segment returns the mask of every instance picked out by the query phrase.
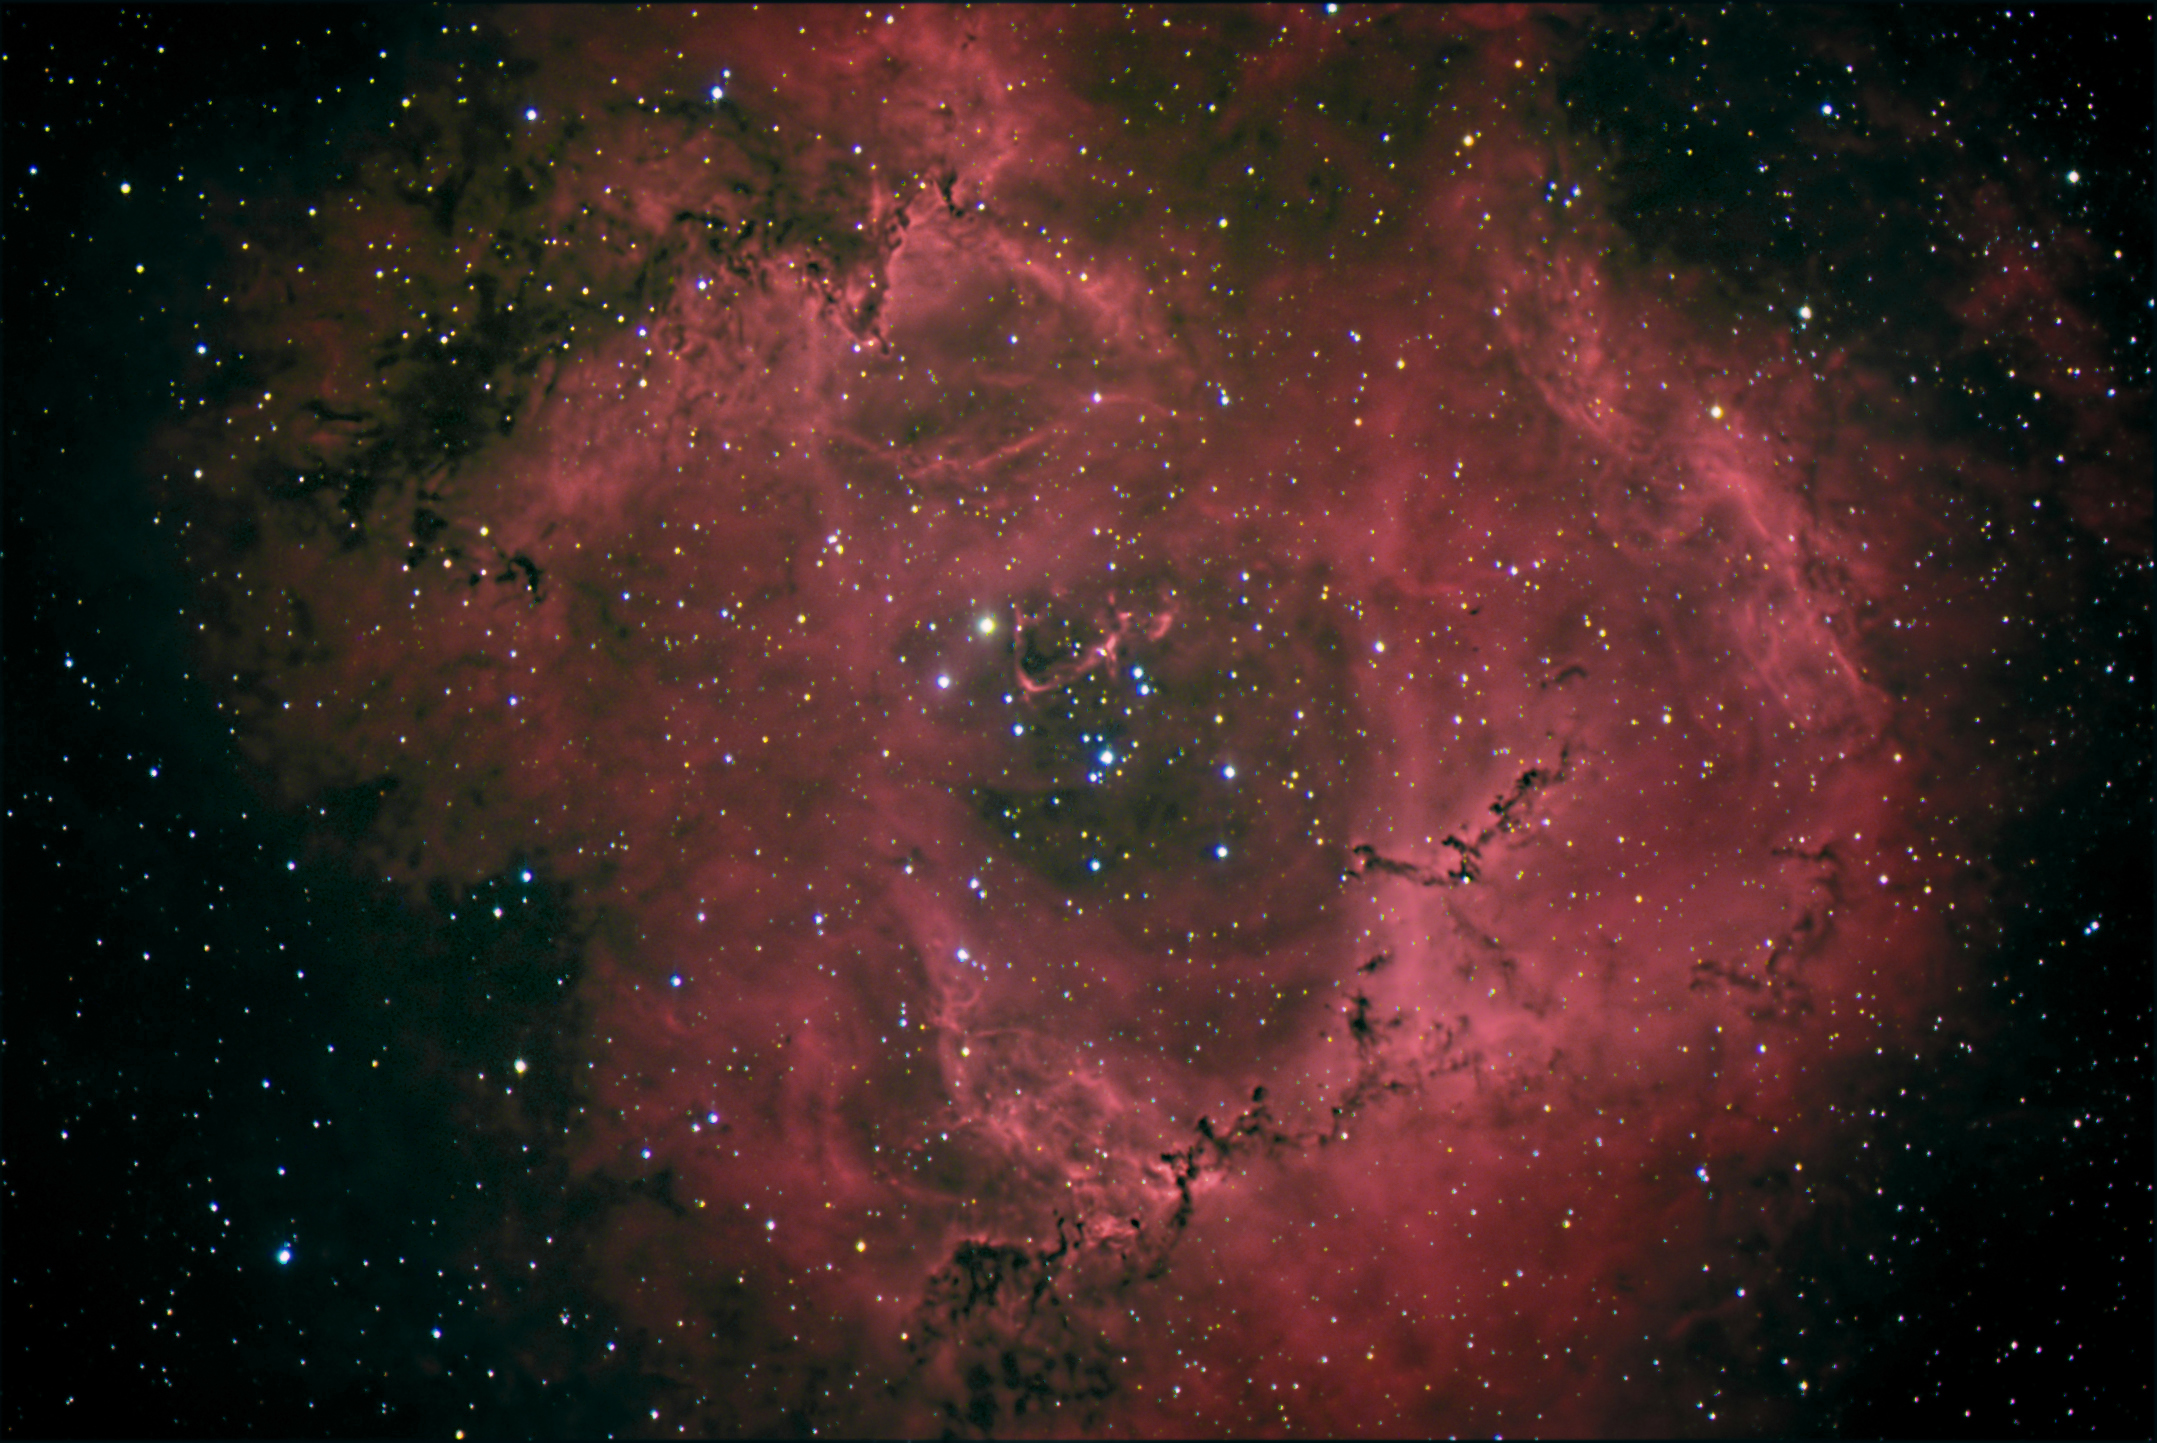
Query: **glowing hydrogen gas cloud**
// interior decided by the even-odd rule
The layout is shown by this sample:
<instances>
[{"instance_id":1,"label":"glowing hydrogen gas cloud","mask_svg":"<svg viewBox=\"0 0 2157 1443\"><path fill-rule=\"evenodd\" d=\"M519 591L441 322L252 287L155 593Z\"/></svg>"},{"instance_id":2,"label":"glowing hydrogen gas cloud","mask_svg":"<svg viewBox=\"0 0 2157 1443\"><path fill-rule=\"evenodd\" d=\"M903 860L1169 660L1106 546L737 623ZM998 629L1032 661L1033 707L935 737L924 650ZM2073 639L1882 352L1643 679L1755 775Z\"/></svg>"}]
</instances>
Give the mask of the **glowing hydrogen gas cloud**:
<instances>
[{"instance_id":1,"label":"glowing hydrogen gas cloud","mask_svg":"<svg viewBox=\"0 0 2157 1443\"><path fill-rule=\"evenodd\" d=\"M529 109L483 66L429 81L307 222L249 232L229 344L274 359L272 380L158 439L199 562L210 673L257 677L241 735L291 801L357 785L380 797L353 856L387 886L461 888L527 863L575 900L583 939L571 1034L551 1056L576 1105L564 1129L535 1137L581 1202L577 1284L626 1329L665 1432L1650 1432L1797 1428L1848 1352L1804 1280L1836 1266L1829 1226L1860 1230L1866 1099L1983 1027L1970 984L1994 920L1982 863L2003 810L2037 796L2000 738L2034 720L1995 694L1993 659L2076 598L2074 572L2027 559L2069 532L2090 558L2145 547L2147 443L2072 292L2067 248L1988 268L2018 205L1952 155L1934 173L1965 237L1876 321L1836 317L1837 284L1769 266L1744 276L1649 233L1581 99L1602 22L1510 8L1331 17L1305 11L506 11L483 29ZM1919 345L1961 353L2023 345L2070 465L1944 423L1893 357ZM1743 142L1796 168L1947 145L1933 120L1883 94ZM1886 231L1858 227L1826 268L1878 250Z\"/></svg>"}]
</instances>

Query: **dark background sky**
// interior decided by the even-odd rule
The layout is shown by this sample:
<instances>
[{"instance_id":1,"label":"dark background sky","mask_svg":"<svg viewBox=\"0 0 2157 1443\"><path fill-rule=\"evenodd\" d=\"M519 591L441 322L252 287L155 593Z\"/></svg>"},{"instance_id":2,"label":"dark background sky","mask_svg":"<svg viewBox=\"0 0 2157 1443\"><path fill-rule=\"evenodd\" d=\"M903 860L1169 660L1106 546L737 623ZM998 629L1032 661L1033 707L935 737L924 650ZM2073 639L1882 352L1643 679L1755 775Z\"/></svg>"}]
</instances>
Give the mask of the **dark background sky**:
<instances>
[{"instance_id":1,"label":"dark background sky","mask_svg":"<svg viewBox=\"0 0 2157 1443\"><path fill-rule=\"evenodd\" d=\"M213 249L175 200L127 207L117 186L153 158L304 194L329 181L350 133L377 124L416 47L440 55L442 11L290 7L108 8L11 6L4 13L6 331L4 1053L4 1405L14 1435L578 1433L635 1429L654 1399L631 1337L568 1269L505 1281L493 1244L506 1215L569 1234L607 1206L455 1081L503 1052L572 1033L580 954L571 906L539 885L511 934L455 921L360 881L313 837L366 828L365 798L283 811L234 745L221 684L192 663L192 594L140 470L143 440L169 407L178 348L218 311ZM1942 1062L1875 1181L1882 1195L1930 1215L1922 1243L1879 1270L1835 1269L1855 1361L1808 1426L1857 1435L2147 1435L2152 1419L2150 599L2146 535L2140 564L2110 568L2048 642L2127 667L2135 685L2021 697L2023 707L2077 710L2094 741L2045 809L2013 820L1997 843L1999 949L1985 967L2006 1019L1983 1065ZM2007 11L1936 7L1818 19L1880 35L1913 96L1951 89L2015 176L2079 166L2092 176L2062 213L2129 261L2082 301L2136 386L2149 379L2151 22L2147 7L2049 6ZM1681 89L1645 81L1663 63L1653 31L1636 27L1590 52L1562 92L1578 126L1610 141L1619 158L1619 214L1642 241L1726 276L1802 268L1849 192L1832 166L1804 170L1795 199L1754 189L1727 130L1697 124ZM1914 247L1847 282L1848 313L1927 281ZM135 289L126 259L148 252L183 283ZM541 1093L522 1117L564 1116L572 1099ZM1981 383L1961 390L1979 432L1992 394ZM1765 84L1740 99L1768 114L1787 100Z\"/></svg>"}]
</instances>

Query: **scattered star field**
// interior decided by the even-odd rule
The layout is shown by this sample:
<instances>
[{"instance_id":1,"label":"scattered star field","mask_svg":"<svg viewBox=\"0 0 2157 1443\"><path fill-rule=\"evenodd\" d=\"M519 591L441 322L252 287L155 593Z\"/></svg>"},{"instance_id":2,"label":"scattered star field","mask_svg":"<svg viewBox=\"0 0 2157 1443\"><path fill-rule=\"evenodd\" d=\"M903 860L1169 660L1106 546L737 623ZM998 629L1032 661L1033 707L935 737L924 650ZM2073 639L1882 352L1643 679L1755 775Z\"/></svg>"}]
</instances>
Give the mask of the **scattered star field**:
<instances>
[{"instance_id":1,"label":"scattered star field","mask_svg":"<svg viewBox=\"0 0 2157 1443\"><path fill-rule=\"evenodd\" d=\"M2151 16L2149 9L1324 7L14 9L7 20L6 1270L7 1428L30 1435L2147 1436L2151 1402Z\"/></svg>"}]
</instances>

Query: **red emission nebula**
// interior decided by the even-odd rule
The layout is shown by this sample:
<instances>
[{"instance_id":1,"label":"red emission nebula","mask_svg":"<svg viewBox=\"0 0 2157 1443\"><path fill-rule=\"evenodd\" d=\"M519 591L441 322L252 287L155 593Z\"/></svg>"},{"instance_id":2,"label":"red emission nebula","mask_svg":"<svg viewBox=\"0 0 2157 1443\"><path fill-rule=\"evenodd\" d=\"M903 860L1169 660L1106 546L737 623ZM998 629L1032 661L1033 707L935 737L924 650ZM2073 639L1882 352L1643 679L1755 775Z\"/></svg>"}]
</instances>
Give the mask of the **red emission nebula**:
<instances>
[{"instance_id":1,"label":"red emission nebula","mask_svg":"<svg viewBox=\"0 0 2157 1443\"><path fill-rule=\"evenodd\" d=\"M2029 567L2007 612L1981 529L2035 511L2103 549L2140 547L2146 456L2064 281L2073 239L2007 267L1970 260L1934 293L1946 353L2042 328L2046 390L2073 403L2072 468L1944 436L1915 414L1898 375L1623 229L1602 144L1568 119L1551 76L1584 42L1580 16L1444 10L1347 23L1315 12L785 10L496 12L442 60L332 184L229 209L230 334L260 383L180 418L156 442L201 583L205 673L225 677L240 741L289 803L361 796L361 823L322 837L379 884L454 911L484 882L564 897L579 936L566 1029L464 1081L476 1126L511 1131L591 1197L570 1270L661 1386L655 1433L1650 1432L1775 1430L1840 1357L1799 1282L1866 1135L1843 1123L1885 1079L1978 1035L1969 982L1993 925L1982 859L2022 780L1989 739L1984 657L2072 596L2066 575ZM2013 227L2008 200L1974 181L1941 200L1969 235ZM1883 93L1857 151L1906 145L1932 122ZM483 1266L514 1281L530 1244L512 1217ZM552 1124L527 1107L526 1084L570 1099Z\"/></svg>"}]
</instances>

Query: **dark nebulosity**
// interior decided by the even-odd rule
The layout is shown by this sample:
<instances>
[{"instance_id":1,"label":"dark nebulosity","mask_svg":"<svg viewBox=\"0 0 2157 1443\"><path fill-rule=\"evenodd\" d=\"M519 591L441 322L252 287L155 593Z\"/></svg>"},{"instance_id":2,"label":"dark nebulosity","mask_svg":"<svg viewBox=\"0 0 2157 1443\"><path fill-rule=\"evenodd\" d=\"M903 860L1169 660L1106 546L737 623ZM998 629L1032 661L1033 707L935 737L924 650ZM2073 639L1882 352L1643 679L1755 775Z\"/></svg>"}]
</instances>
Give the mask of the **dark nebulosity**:
<instances>
[{"instance_id":1,"label":"dark nebulosity","mask_svg":"<svg viewBox=\"0 0 2157 1443\"><path fill-rule=\"evenodd\" d=\"M2150 1400L2150 20L2148 10L1586 9L503 9L9 14L7 1407L23 1434L2147 1434Z\"/></svg>"}]
</instances>

